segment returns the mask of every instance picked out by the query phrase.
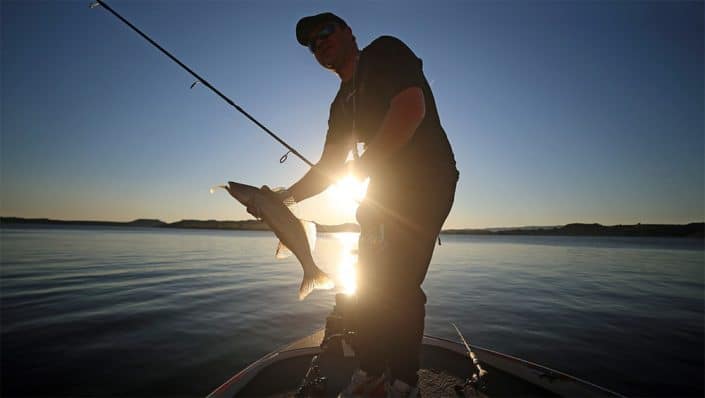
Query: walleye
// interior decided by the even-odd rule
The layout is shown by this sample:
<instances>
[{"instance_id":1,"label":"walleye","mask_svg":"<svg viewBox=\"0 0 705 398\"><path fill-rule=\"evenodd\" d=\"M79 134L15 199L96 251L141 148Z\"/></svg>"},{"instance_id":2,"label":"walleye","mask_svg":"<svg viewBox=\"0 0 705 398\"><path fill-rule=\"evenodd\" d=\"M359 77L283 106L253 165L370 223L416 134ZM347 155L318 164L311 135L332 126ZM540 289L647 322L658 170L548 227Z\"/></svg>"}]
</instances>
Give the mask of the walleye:
<instances>
[{"instance_id":1,"label":"walleye","mask_svg":"<svg viewBox=\"0 0 705 398\"><path fill-rule=\"evenodd\" d=\"M228 185L220 186L229 192L234 198L247 207L257 208L262 219L280 240L280 247L277 251L278 259L282 251L281 244L287 247L298 259L304 271L304 276L299 291L299 299L302 300L315 289L330 289L335 285L327 274L316 266L311 253L315 236L315 225L310 223L313 227L313 232L307 235L304 221L300 220L279 200L271 192L251 186L229 181Z\"/></svg>"}]
</instances>

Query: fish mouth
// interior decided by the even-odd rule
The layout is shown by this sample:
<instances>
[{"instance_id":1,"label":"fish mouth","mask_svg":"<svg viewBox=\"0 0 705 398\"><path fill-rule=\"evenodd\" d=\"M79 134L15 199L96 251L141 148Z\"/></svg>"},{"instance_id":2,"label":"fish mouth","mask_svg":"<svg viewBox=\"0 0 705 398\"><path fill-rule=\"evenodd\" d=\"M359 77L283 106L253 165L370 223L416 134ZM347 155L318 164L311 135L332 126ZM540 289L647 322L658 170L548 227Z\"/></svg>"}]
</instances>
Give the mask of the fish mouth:
<instances>
[{"instance_id":1,"label":"fish mouth","mask_svg":"<svg viewBox=\"0 0 705 398\"><path fill-rule=\"evenodd\" d=\"M228 186L226 185L215 185L211 187L209 191L211 193L209 194L214 194L216 190L220 188L225 190L228 191L229 191Z\"/></svg>"},{"instance_id":2,"label":"fish mouth","mask_svg":"<svg viewBox=\"0 0 705 398\"><path fill-rule=\"evenodd\" d=\"M245 206L249 206L253 196L253 192L259 190L256 188L248 185L235 182L229 180L227 187L224 187L232 197L233 197Z\"/></svg>"}]
</instances>

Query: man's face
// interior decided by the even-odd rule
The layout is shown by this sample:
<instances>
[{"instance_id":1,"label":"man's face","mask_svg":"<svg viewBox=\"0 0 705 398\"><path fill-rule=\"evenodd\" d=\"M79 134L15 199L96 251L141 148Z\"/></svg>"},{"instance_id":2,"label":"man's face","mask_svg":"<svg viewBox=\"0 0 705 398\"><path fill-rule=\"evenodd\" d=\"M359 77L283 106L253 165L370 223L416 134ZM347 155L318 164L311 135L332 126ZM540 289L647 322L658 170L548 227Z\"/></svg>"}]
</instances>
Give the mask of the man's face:
<instances>
[{"instance_id":1,"label":"man's face","mask_svg":"<svg viewBox=\"0 0 705 398\"><path fill-rule=\"evenodd\" d=\"M324 67L328 69L336 69L342 66L344 62L352 44L352 33L350 27L345 27L333 22L327 22L321 24L314 29L309 37L310 48L318 62Z\"/></svg>"}]
</instances>

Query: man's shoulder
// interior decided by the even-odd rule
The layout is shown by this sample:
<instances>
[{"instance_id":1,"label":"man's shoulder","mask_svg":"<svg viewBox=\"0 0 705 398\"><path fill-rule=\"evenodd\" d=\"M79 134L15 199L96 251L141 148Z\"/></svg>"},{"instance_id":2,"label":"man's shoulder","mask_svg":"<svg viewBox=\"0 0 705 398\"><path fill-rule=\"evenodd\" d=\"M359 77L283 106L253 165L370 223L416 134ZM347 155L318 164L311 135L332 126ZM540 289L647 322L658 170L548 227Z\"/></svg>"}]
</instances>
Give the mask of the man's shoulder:
<instances>
[{"instance_id":1,"label":"man's shoulder","mask_svg":"<svg viewBox=\"0 0 705 398\"><path fill-rule=\"evenodd\" d=\"M374 40L367 46L363 50L363 54L364 52L375 53L384 53L389 51L393 49L405 49L411 51L408 47L404 42L397 38L392 36L385 35L379 37Z\"/></svg>"}]
</instances>

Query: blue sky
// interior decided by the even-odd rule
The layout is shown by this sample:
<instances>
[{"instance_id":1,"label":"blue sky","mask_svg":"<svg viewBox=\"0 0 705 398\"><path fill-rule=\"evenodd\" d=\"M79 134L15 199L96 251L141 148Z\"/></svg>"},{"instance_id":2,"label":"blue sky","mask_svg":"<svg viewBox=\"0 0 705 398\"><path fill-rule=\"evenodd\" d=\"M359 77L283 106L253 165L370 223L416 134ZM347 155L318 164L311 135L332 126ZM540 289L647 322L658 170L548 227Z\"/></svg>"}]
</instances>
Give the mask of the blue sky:
<instances>
[{"instance_id":1,"label":"blue sky","mask_svg":"<svg viewBox=\"0 0 705 398\"><path fill-rule=\"evenodd\" d=\"M314 162L319 158L326 130L329 105L339 85L336 75L322 69L293 36L298 18L330 9L348 21L361 47L385 33L402 39L424 62L424 70L434 92L441 120L453 146L461 175L454 207L445 228L565 224L570 222L629 223L683 223L705 219L704 34L703 2L469 2L137 1L111 0L110 5ZM88 8L86 1L2 1L0 215L9 216L115 220L158 218L169 222L184 219L249 219L243 208L223 193L209 195L210 186L230 180L259 185L291 185L308 167L293 156L282 166L277 160L286 150L203 86L188 89L194 79L106 11ZM298 205L298 216L325 223L351 221L353 213L336 207L336 201L326 194Z\"/></svg>"}]
</instances>

